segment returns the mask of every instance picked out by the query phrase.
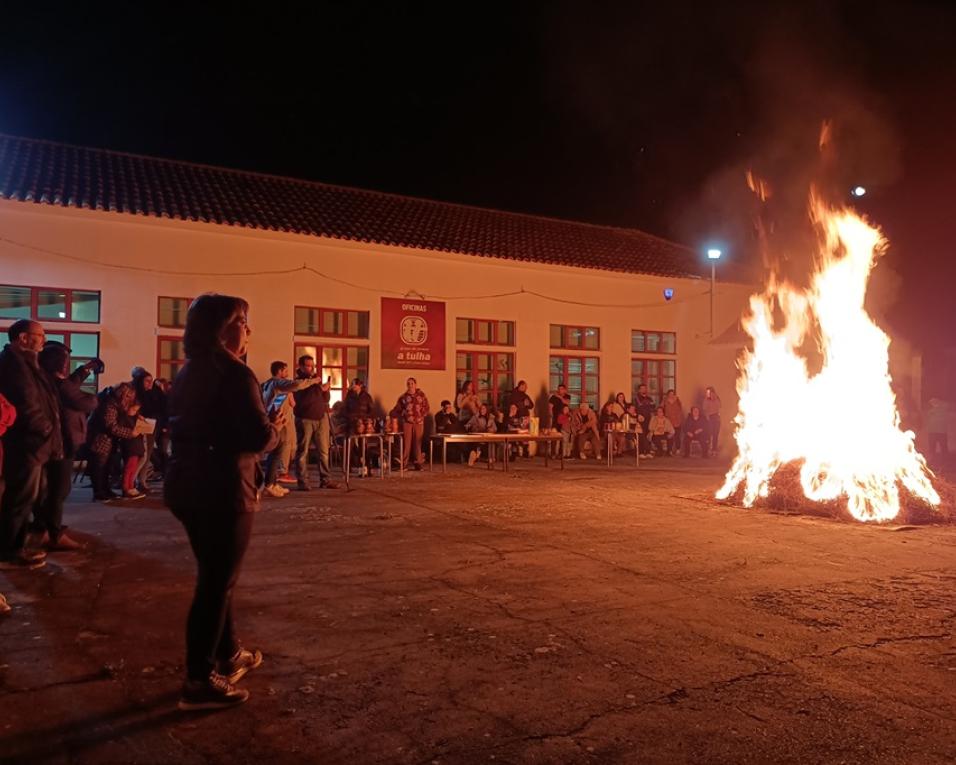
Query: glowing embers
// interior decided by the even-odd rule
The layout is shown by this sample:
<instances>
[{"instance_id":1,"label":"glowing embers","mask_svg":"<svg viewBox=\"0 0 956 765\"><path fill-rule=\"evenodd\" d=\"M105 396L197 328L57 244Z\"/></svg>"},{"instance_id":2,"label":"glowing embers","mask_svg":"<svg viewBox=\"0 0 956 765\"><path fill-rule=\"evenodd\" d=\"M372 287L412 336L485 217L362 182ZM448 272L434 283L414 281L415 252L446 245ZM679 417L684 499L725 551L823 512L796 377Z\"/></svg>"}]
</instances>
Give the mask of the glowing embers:
<instances>
[{"instance_id":1,"label":"glowing embers","mask_svg":"<svg viewBox=\"0 0 956 765\"><path fill-rule=\"evenodd\" d=\"M819 502L845 497L851 516L862 521L888 521L898 516L901 489L936 507L940 502L924 460L915 448L913 432L901 430L888 367L889 339L863 309L870 269L886 244L880 232L850 210L828 208L811 194L810 213L821 237L811 284L804 290L772 279L764 293L750 297L751 312L742 323L753 341L753 350L745 350L737 386L741 398L735 435L739 452L716 496L721 500L737 494L746 507L771 492L771 478L782 465L798 463L801 487L806 498ZM811 374L805 350L809 344L820 354L820 369Z\"/></svg>"}]
</instances>

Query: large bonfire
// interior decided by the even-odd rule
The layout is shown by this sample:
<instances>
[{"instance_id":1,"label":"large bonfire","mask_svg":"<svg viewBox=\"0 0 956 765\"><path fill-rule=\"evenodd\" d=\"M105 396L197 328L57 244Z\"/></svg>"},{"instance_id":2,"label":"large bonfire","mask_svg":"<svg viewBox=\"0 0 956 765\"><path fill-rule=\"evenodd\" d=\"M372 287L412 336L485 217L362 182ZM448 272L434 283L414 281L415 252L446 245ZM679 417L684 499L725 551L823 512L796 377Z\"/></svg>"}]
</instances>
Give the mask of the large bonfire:
<instances>
[{"instance_id":1,"label":"large bonfire","mask_svg":"<svg viewBox=\"0 0 956 765\"><path fill-rule=\"evenodd\" d=\"M802 289L772 277L765 291L750 298L750 314L742 321L754 347L745 351L738 381L740 403L735 436L739 452L716 498L738 497L747 508L772 492L772 477L784 466L798 471L803 494L814 503L845 499L848 511L859 521L890 521L899 514L902 493L908 492L934 508L941 503L923 456L916 450L913 431L902 431L890 378L888 359L889 338L869 316L863 306L870 272L886 243L880 231L850 209L830 207L811 192L810 215L819 235L819 250L809 288ZM808 345L817 349L823 366L811 373L804 350Z\"/></svg>"}]
</instances>

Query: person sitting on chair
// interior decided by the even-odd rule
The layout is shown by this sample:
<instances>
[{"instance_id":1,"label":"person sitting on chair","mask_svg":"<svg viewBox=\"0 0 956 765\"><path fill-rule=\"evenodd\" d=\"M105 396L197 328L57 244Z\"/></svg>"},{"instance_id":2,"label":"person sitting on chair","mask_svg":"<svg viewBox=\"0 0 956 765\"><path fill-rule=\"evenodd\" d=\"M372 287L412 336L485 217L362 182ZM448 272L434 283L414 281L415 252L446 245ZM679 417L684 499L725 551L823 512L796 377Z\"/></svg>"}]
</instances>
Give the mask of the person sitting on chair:
<instances>
[{"instance_id":1,"label":"person sitting on chair","mask_svg":"<svg viewBox=\"0 0 956 765\"><path fill-rule=\"evenodd\" d=\"M666 416L664 407L657 407L655 414L651 418L648 426L648 430L651 442L658 457L669 456L672 451L672 442L675 436L675 429L670 419Z\"/></svg>"},{"instance_id":2,"label":"person sitting on chair","mask_svg":"<svg viewBox=\"0 0 956 765\"><path fill-rule=\"evenodd\" d=\"M709 430L707 420L702 416L700 407L693 406L683 426L683 456L686 458L690 456L690 452L691 444L696 441L700 444L702 457L708 457L708 452Z\"/></svg>"}]
</instances>

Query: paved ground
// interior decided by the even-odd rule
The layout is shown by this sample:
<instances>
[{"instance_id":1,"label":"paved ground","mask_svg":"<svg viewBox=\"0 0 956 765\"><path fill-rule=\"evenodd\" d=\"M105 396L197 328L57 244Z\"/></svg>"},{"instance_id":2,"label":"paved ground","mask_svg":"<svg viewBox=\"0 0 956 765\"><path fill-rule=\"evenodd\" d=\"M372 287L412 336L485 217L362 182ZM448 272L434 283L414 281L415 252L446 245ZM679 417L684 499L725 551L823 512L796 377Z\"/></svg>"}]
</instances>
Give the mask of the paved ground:
<instances>
[{"instance_id":1,"label":"paved ground","mask_svg":"<svg viewBox=\"0 0 956 765\"><path fill-rule=\"evenodd\" d=\"M184 535L170 515L151 500L127 508L72 503L67 521L91 544L87 553L58 556L42 571L0 575L15 612L0 624L0 761L23 763L471 763L475 762L768 763L952 763L956 752L956 527L929 527L900 531L726 508L698 499L719 482L719 471L700 462L656 462L639 468L571 465L565 472L524 464L508 476L480 468L389 480L357 480L352 492L295 493L262 511L236 600L245 643L263 648L268 662L245 681L254 695L246 706L222 714L188 715L174 709L182 671L182 628L194 573Z\"/></svg>"}]
</instances>

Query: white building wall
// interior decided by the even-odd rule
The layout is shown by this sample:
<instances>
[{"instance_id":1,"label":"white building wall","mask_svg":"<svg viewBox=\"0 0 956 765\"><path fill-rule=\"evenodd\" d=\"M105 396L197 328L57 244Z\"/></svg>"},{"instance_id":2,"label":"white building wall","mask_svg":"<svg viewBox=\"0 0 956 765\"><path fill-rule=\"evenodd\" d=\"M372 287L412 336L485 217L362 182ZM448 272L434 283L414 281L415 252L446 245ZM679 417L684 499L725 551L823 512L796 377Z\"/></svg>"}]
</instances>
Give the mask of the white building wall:
<instances>
[{"instance_id":1,"label":"white building wall","mask_svg":"<svg viewBox=\"0 0 956 765\"><path fill-rule=\"evenodd\" d=\"M107 366L101 385L127 379L132 366L142 364L155 372L158 336L178 333L157 327L158 296L193 297L208 290L241 295L251 303L250 322L254 332L248 362L260 379L268 376L269 363L276 358L292 361L294 304L370 311L370 393L389 407L404 387L409 371L380 369L380 297L406 293L446 302L446 370L413 372L435 408L441 398L453 398L455 383L455 317L514 320L516 324L516 379L526 379L533 398L544 397L548 384L549 324L593 325L601 328L601 399L630 389L630 330L676 331L678 392L687 407L699 399L706 384L716 386L725 403L727 423L735 410L735 348L710 346L709 281L614 273L408 249L202 223L192 223L124 214L59 208L0 199L0 283L102 291L101 354ZM741 285L718 284L715 335L737 320L751 290ZM301 270L281 275L224 276L215 274L293 270L305 265L357 286L347 286ZM479 296L516 291L524 287L567 303L528 295L488 298ZM667 303L661 293L666 286L675 289L674 299ZM80 331L90 331L90 325L63 325Z\"/></svg>"}]
</instances>

